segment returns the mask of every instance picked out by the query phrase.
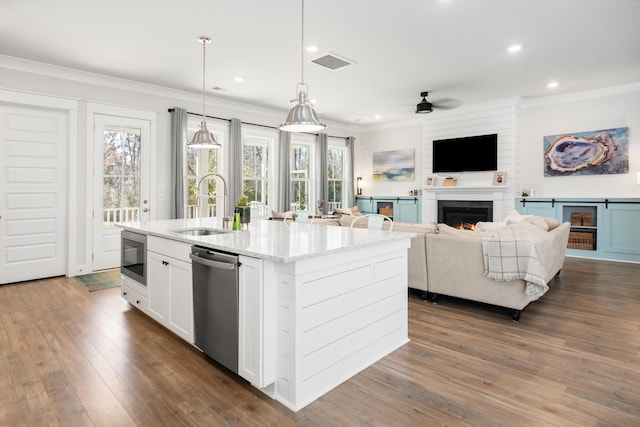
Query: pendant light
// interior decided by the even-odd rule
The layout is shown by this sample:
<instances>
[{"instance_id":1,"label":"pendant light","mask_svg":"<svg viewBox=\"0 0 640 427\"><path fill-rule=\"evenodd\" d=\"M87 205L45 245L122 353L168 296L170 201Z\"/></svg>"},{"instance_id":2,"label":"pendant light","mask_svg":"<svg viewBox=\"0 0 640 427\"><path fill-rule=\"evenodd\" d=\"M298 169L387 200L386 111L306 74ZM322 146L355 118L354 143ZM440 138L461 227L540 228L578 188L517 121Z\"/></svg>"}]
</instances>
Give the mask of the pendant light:
<instances>
[{"instance_id":1,"label":"pendant light","mask_svg":"<svg viewBox=\"0 0 640 427\"><path fill-rule=\"evenodd\" d=\"M203 45L203 68L202 91L202 120L200 123L200 130L195 133L191 142L187 144L188 148L204 149L219 148L222 146L217 141L213 133L208 130L206 125L205 104L205 76L206 54L206 45L210 43L211 39L205 36L200 36L196 39Z\"/></svg>"},{"instance_id":2,"label":"pendant light","mask_svg":"<svg viewBox=\"0 0 640 427\"><path fill-rule=\"evenodd\" d=\"M313 132L322 130L326 128L326 124L320 123L312 106L308 99L308 87L304 80L304 0L302 0L302 7L301 32L302 36L301 45L301 80L296 86L297 96L297 100L292 100L292 102L297 102L290 110L284 123L282 123L278 129L289 132Z\"/></svg>"}]
</instances>

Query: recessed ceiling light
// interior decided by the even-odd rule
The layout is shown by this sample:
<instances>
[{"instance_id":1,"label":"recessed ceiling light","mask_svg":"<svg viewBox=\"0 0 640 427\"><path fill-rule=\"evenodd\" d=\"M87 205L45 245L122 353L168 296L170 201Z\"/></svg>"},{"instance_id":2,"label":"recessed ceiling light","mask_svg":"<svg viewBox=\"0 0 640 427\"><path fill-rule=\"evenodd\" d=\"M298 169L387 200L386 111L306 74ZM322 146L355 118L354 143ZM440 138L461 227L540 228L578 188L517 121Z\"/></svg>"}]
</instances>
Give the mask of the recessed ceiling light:
<instances>
[{"instance_id":1,"label":"recessed ceiling light","mask_svg":"<svg viewBox=\"0 0 640 427\"><path fill-rule=\"evenodd\" d=\"M379 114L377 114L373 117L377 120L381 119L381 115Z\"/></svg>"},{"instance_id":2,"label":"recessed ceiling light","mask_svg":"<svg viewBox=\"0 0 640 427\"><path fill-rule=\"evenodd\" d=\"M310 99L310 101L312 104L316 104L318 102L317 99Z\"/></svg>"},{"instance_id":3,"label":"recessed ceiling light","mask_svg":"<svg viewBox=\"0 0 640 427\"><path fill-rule=\"evenodd\" d=\"M238 77L234 77L233 81L240 83L244 82L244 78L239 76Z\"/></svg>"},{"instance_id":4,"label":"recessed ceiling light","mask_svg":"<svg viewBox=\"0 0 640 427\"><path fill-rule=\"evenodd\" d=\"M547 85L548 88L554 88L558 87L559 83L556 81L551 81L553 82L549 82Z\"/></svg>"},{"instance_id":5,"label":"recessed ceiling light","mask_svg":"<svg viewBox=\"0 0 640 427\"><path fill-rule=\"evenodd\" d=\"M319 50L318 46L312 45L306 47L306 51L310 53L314 53L318 51Z\"/></svg>"},{"instance_id":6,"label":"recessed ceiling light","mask_svg":"<svg viewBox=\"0 0 640 427\"><path fill-rule=\"evenodd\" d=\"M507 50L510 53L516 53L522 50L523 46L519 44L516 44L509 46Z\"/></svg>"}]
</instances>

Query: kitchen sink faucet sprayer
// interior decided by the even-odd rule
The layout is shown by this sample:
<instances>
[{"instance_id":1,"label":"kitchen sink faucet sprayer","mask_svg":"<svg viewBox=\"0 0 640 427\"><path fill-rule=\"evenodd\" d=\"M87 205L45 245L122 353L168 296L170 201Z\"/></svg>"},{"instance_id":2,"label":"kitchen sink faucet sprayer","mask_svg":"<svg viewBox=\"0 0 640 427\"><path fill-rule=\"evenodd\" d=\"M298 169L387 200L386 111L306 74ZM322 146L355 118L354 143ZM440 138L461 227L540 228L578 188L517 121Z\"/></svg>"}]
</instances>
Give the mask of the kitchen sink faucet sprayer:
<instances>
[{"instance_id":1,"label":"kitchen sink faucet sprayer","mask_svg":"<svg viewBox=\"0 0 640 427\"><path fill-rule=\"evenodd\" d=\"M204 180L210 177L214 176L220 179L223 183L224 190L223 197L223 217L227 216L226 215L226 200L228 195L227 184L225 179L222 175L215 173L210 173L203 176L198 182L196 187L197 203L199 207L199 201L200 197L210 197L207 195L202 196L198 195L200 188L200 186Z\"/></svg>"}]
</instances>

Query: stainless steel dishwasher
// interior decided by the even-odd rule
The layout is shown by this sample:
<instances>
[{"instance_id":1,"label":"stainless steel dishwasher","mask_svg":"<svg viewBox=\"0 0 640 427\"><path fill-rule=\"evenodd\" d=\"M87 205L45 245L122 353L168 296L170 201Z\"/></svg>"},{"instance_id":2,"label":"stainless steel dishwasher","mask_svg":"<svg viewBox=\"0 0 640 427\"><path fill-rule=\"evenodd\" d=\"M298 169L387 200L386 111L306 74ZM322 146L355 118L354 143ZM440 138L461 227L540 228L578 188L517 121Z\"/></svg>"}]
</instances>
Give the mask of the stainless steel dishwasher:
<instances>
[{"instance_id":1,"label":"stainless steel dishwasher","mask_svg":"<svg viewBox=\"0 0 640 427\"><path fill-rule=\"evenodd\" d=\"M237 255L219 252L206 248L193 246L190 256L192 262L194 311L195 343L203 352L217 362L236 373L238 372L238 297L239 263Z\"/></svg>"}]
</instances>

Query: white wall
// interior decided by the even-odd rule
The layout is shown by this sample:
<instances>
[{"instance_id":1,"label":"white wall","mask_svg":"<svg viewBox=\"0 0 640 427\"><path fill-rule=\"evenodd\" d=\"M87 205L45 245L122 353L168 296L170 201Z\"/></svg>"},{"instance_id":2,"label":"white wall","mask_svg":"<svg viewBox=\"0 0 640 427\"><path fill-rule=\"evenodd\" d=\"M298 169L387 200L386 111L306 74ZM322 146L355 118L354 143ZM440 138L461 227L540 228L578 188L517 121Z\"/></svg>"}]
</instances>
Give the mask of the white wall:
<instances>
[{"instance_id":1,"label":"white wall","mask_svg":"<svg viewBox=\"0 0 640 427\"><path fill-rule=\"evenodd\" d=\"M392 126L387 126L365 131L361 134L360 138L356 140L354 177L361 176L365 182L363 195L384 196L409 196L409 191L422 188L422 120L409 121ZM415 179L411 181L398 181L372 182L373 166L373 152L399 150L401 149L415 149Z\"/></svg>"},{"instance_id":2,"label":"white wall","mask_svg":"<svg viewBox=\"0 0 640 427\"><path fill-rule=\"evenodd\" d=\"M622 90L620 94L604 95L596 92L590 99L571 100L566 97L551 98L545 103L540 102L524 104L521 116L520 137L520 156L522 160L519 171L521 188L535 188L539 197L640 197L640 185L636 184L636 172L640 170L640 84ZM629 126L629 174L595 175L576 175L553 177L544 177L543 136L606 129Z\"/></svg>"},{"instance_id":3,"label":"white wall","mask_svg":"<svg viewBox=\"0 0 640 427\"><path fill-rule=\"evenodd\" d=\"M77 141L77 150L69 155L69 168L75 170L77 178L69 187L76 197L71 215L78 220L72 225L78 232L68 236L77 250L77 259L69 262L77 267L67 273L75 276L81 269L86 272L86 266L91 264L84 254L90 253L91 237L85 230L90 229L90 214L87 210L86 198L91 179L86 172L87 146L93 142L87 140L87 130L89 115L86 110L87 102L114 105L157 113L156 139L152 141L155 158L151 160L152 174L156 179L151 184L151 198L152 219L167 219L169 214L170 163L170 114L167 110L174 107L181 107L195 113L202 113L201 94L175 90L147 84L88 73L0 55L0 88L15 91L33 93L76 101L78 113L77 127L70 130ZM245 122L273 126L277 126L284 120L287 112L226 100L208 95L206 102L206 115L228 119L238 118ZM360 138L358 132L346 125L335 122L328 122L327 133L333 136Z\"/></svg>"},{"instance_id":4,"label":"white wall","mask_svg":"<svg viewBox=\"0 0 640 427\"><path fill-rule=\"evenodd\" d=\"M430 152L425 148L434 137L452 137L470 135L475 132L496 131L503 142L507 139L512 146L503 145L499 157L499 169L508 171L507 181L509 193L506 197L517 197L522 189L535 188L539 197L640 197L640 185L636 184L636 174L640 169L640 84L626 86L527 101L513 100L468 106L448 112L425 115L424 119L397 125L370 129L363 132L356 151L356 175L368 179L363 195L384 195L405 196L413 187L422 188L422 180L430 171ZM580 176L544 177L543 136L611 128L629 127L629 174ZM371 182L372 152L413 148L416 152L416 182ZM491 173L476 172L463 174L459 179L472 185L490 185ZM495 120L496 115L487 113L495 109L506 121L502 123ZM507 202L504 209L509 210L512 204ZM510 101L512 114L506 110ZM494 122L487 125L489 119Z\"/></svg>"}]
</instances>

